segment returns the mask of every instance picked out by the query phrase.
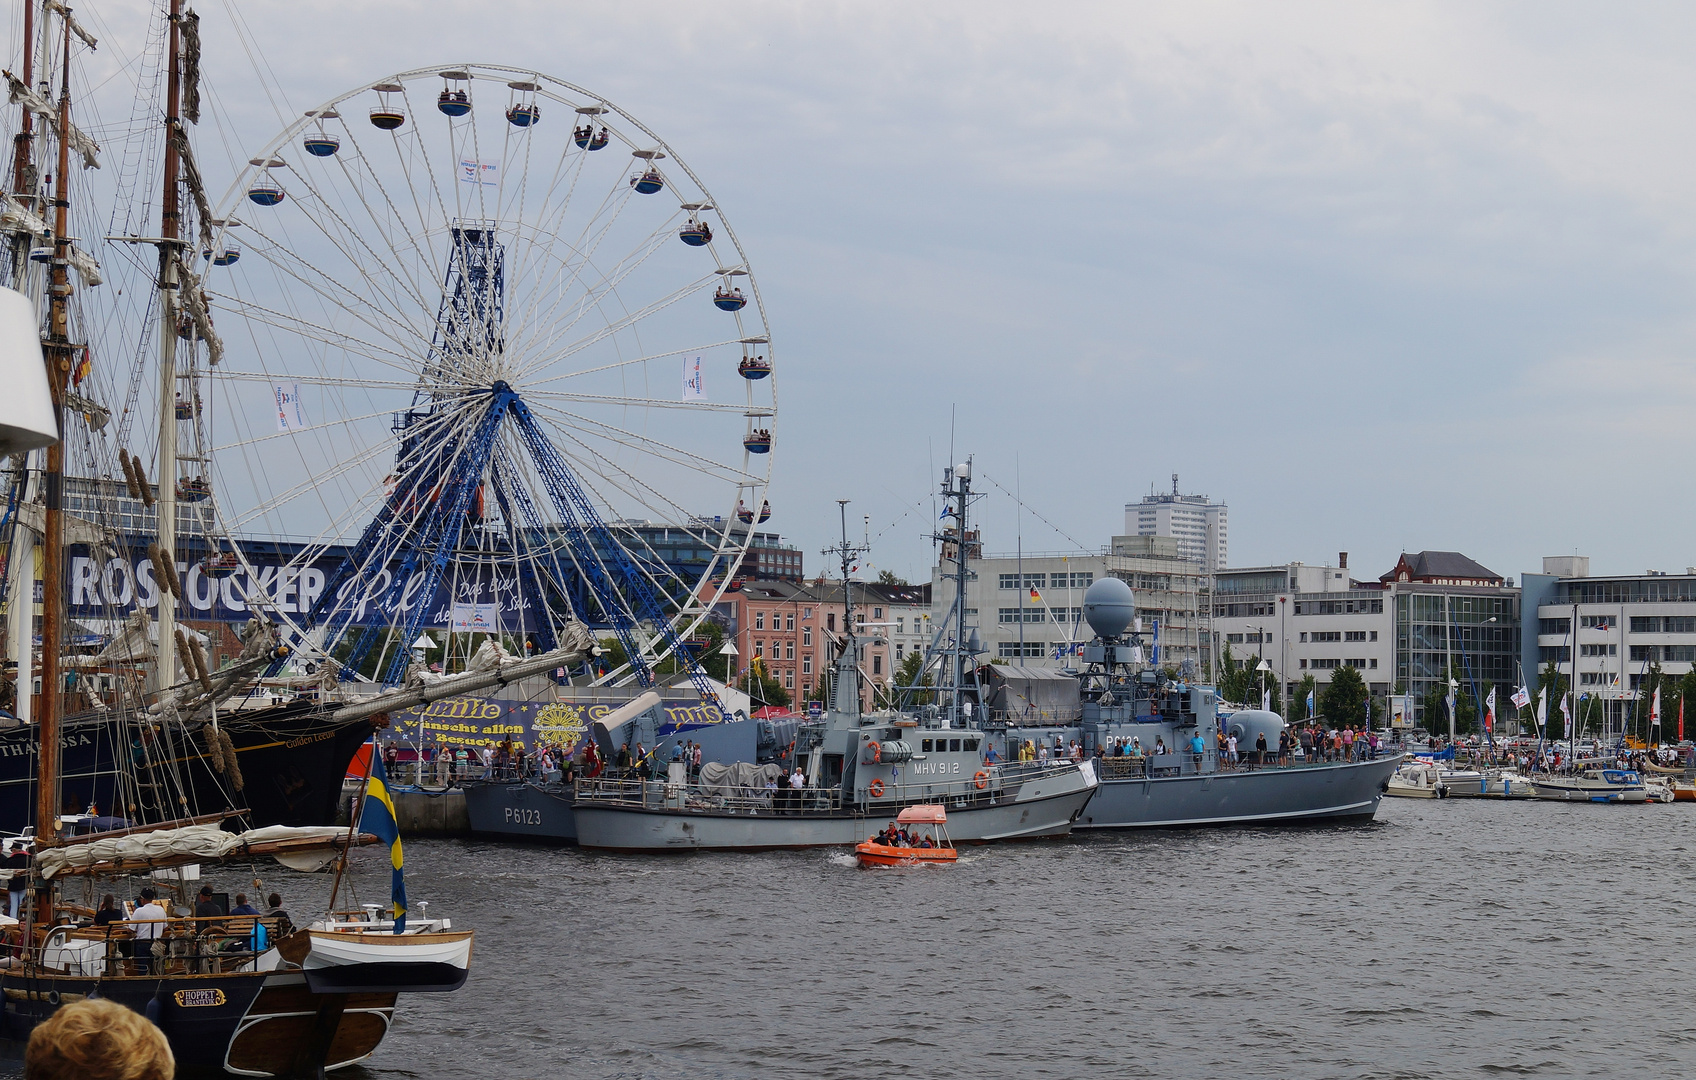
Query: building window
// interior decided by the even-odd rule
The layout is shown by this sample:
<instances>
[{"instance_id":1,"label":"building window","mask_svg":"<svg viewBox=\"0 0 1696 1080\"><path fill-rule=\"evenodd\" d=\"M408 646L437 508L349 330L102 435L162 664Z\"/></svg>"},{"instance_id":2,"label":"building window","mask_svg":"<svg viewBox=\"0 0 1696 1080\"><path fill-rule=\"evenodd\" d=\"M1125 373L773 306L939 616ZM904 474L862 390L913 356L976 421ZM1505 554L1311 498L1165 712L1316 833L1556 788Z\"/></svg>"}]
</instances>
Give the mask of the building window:
<instances>
[{"instance_id":1,"label":"building window","mask_svg":"<svg viewBox=\"0 0 1696 1080\"><path fill-rule=\"evenodd\" d=\"M834 631L836 622L834 613L827 614L827 630Z\"/></svg>"},{"instance_id":2,"label":"building window","mask_svg":"<svg viewBox=\"0 0 1696 1080\"><path fill-rule=\"evenodd\" d=\"M1616 656L1618 652L1617 643L1598 643L1596 644L1581 644L1580 649L1580 657L1595 657Z\"/></svg>"},{"instance_id":3,"label":"building window","mask_svg":"<svg viewBox=\"0 0 1696 1080\"><path fill-rule=\"evenodd\" d=\"M1374 642L1378 641L1378 631L1374 630L1369 632L1369 641Z\"/></svg>"},{"instance_id":4,"label":"building window","mask_svg":"<svg viewBox=\"0 0 1696 1080\"><path fill-rule=\"evenodd\" d=\"M791 640L784 643L785 651L785 660L794 660L794 642Z\"/></svg>"},{"instance_id":5,"label":"building window","mask_svg":"<svg viewBox=\"0 0 1696 1080\"><path fill-rule=\"evenodd\" d=\"M802 645L809 648L812 644L812 636L811 627L804 626L802 630Z\"/></svg>"},{"instance_id":6,"label":"building window","mask_svg":"<svg viewBox=\"0 0 1696 1080\"><path fill-rule=\"evenodd\" d=\"M895 658L899 661L904 658L904 647L901 642L897 642L895 646Z\"/></svg>"},{"instance_id":7,"label":"building window","mask_svg":"<svg viewBox=\"0 0 1696 1080\"><path fill-rule=\"evenodd\" d=\"M1305 659L1301 659L1299 663L1300 668L1305 669L1308 667L1308 661Z\"/></svg>"},{"instance_id":8,"label":"building window","mask_svg":"<svg viewBox=\"0 0 1696 1080\"><path fill-rule=\"evenodd\" d=\"M898 616L895 618L896 630L896 634L905 634L905 624L904 617Z\"/></svg>"},{"instance_id":9,"label":"building window","mask_svg":"<svg viewBox=\"0 0 1696 1080\"><path fill-rule=\"evenodd\" d=\"M811 654L804 654L802 660L802 672L804 676L810 676L813 672L813 659Z\"/></svg>"},{"instance_id":10,"label":"building window","mask_svg":"<svg viewBox=\"0 0 1696 1080\"><path fill-rule=\"evenodd\" d=\"M794 689L794 674L792 670L784 672L784 684L786 689Z\"/></svg>"},{"instance_id":11,"label":"building window","mask_svg":"<svg viewBox=\"0 0 1696 1080\"><path fill-rule=\"evenodd\" d=\"M883 608L880 606L873 608L873 619L876 620L881 621L883 617Z\"/></svg>"},{"instance_id":12,"label":"building window","mask_svg":"<svg viewBox=\"0 0 1696 1080\"><path fill-rule=\"evenodd\" d=\"M812 619L812 610L810 607L802 608L802 617L804 621Z\"/></svg>"},{"instance_id":13,"label":"building window","mask_svg":"<svg viewBox=\"0 0 1696 1080\"><path fill-rule=\"evenodd\" d=\"M872 674L875 676L882 674L883 666L883 655L877 654L872 657L873 663L873 669Z\"/></svg>"},{"instance_id":14,"label":"building window","mask_svg":"<svg viewBox=\"0 0 1696 1080\"><path fill-rule=\"evenodd\" d=\"M755 657L763 657L763 641L756 640L753 644L754 652Z\"/></svg>"},{"instance_id":15,"label":"building window","mask_svg":"<svg viewBox=\"0 0 1696 1080\"><path fill-rule=\"evenodd\" d=\"M1370 669L1378 669L1378 658L1372 658L1369 663Z\"/></svg>"},{"instance_id":16,"label":"building window","mask_svg":"<svg viewBox=\"0 0 1696 1080\"><path fill-rule=\"evenodd\" d=\"M1004 658L1042 658L1048 653L1046 643L1040 642L1023 642L1023 649L1021 653L1021 643L1015 641L998 643L998 656Z\"/></svg>"},{"instance_id":17,"label":"building window","mask_svg":"<svg viewBox=\"0 0 1696 1080\"><path fill-rule=\"evenodd\" d=\"M795 628L795 617L793 611L785 615L785 631L793 631Z\"/></svg>"},{"instance_id":18,"label":"building window","mask_svg":"<svg viewBox=\"0 0 1696 1080\"><path fill-rule=\"evenodd\" d=\"M1333 631L1327 632L1313 632L1311 635L1311 642L1318 643L1338 642L1342 640L1341 632Z\"/></svg>"},{"instance_id":19,"label":"building window","mask_svg":"<svg viewBox=\"0 0 1696 1080\"><path fill-rule=\"evenodd\" d=\"M1308 632L1301 632L1299 636L1299 643L1308 643Z\"/></svg>"},{"instance_id":20,"label":"building window","mask_svg":"<svg viewBox=\"0 0 1696 1080\"><path fill-rule=\"evenodd\" d=\"M765 630L765 612L757 612L755 615L755 624L754 628L757 630Z\"/></svg>"},{"instance_id":21,"label":"building window","mask_svg":"<svg viewBox=\"0 0 1696 1080\"><path fill-rule=\"evenodd\" d=\"M1367 640L1367 636L1365 631L1347 631L1343 640L1353 642L1363 642Z\"/></svg>"}]
</instances>

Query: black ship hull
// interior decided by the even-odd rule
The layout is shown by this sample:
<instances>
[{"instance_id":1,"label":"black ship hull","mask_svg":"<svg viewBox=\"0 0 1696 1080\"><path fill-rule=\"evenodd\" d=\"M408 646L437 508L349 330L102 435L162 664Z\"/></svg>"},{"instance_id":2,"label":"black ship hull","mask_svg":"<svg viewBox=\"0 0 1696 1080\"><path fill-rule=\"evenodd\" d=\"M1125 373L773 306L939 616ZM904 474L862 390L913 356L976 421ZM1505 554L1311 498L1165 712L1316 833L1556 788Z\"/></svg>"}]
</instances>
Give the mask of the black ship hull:
<instances>
[{"instance_id":1,"label":"black ship hull","mask_svg":"<svg viewBox=\"0 0 1696 1080\"><path fill-rule=\"evenodd\" d=\"M236 770L217 768L208 749L209 729L172 724L140 725L128 716L111 713L86 713L66 718L61 725L61 809L67 813L89 813L146 823L245 808L249 827L272 825L307 826L334 824L346 766L374 729L368 721L332 723L316 703L304 702L226 715L219 723L236 751ZM34 726L17 725L0 731L0 832L17 833L34 820L37 765Z\"/></svg>"}]
</instances>

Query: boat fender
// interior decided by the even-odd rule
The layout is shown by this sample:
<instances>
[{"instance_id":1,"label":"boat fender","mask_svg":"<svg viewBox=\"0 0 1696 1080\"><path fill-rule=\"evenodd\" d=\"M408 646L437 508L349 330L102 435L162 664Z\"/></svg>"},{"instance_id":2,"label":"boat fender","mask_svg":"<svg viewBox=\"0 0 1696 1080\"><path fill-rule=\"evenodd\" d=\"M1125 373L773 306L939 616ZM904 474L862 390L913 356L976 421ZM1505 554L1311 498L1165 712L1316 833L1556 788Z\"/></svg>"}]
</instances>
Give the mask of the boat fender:
<instances>
[{"instance_id":1,"label":"boat fender","mask_svg":"<svg viewBox=\"0 0 1696 1080\"><path fill-rule=\"evenodd\" d=\"M871 796L876 797L881 797L884 793L884 786L881 779L873 779L868 786L868 790Z\"/></svg>"},{"instance_id":2,"label":"boat fender","mask_svg":"<svg viewBox=\"0 0 1696 1080\"><path fill-rule=\"evenodd\" d=\"M162 998L157 994L149 999L145 1007L146 1018L155 1025L159 1023L162 1011Z\"/></svg>"},{"instance_id":3,"label":"boat fender","mask_svg":"<svg viewBox=\"0 0 1696 1080\"><path fill-rule=\"evenodd\" d=\"M881 742L877 741L871 742L872 758L872 764L881 763Z\"/></svg>"},{"instance_id":4,"label":"boat fender","mask_svg":"<svg viewBox=\"0 0 1696 1080\"><path fill-rule=\"evenodd\" d=\"M974 785L978 790L982 790L986 788L989 780L989 775L987 771L979 770L974 774Z\"/></svg>"}]
</instances>

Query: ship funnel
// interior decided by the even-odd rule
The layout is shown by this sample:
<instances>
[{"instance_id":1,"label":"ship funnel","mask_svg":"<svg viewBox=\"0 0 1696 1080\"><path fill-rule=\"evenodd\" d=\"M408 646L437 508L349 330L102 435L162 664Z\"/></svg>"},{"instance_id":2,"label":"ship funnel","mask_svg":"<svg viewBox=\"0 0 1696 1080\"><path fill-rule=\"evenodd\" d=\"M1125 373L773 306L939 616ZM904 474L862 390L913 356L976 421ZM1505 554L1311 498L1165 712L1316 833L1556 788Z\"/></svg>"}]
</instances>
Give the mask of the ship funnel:
<instances>
[{"instance_id":1,"label":"ship funnel","mask_svg":"<svg viewBox=\"0 0 1696 1080\"><path fill-rule=\"evenodd\" d=\"M1133 620L1135 608L1133 590L1120 578L1106 577L1094 582L1085 593L1083 604L1083 614L1089 625L1099 637L1109 639L1118 637Z\"/></svg>"}]
</instances>

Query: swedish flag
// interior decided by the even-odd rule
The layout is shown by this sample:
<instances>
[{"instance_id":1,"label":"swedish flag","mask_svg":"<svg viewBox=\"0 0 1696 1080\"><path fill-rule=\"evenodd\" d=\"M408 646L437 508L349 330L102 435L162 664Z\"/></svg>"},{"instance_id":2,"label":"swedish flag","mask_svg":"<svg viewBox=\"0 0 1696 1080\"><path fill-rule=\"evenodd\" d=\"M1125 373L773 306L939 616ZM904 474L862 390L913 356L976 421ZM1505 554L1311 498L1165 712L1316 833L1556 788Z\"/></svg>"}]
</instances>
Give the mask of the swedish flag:
<instances>
[{"instance_id":1,"label":"swedish flag","mask_svg":"<svg viewBox=\"0 0 1696 1080\"><path fill-rule=\"evenodd\" d=\"M373 743L371 749L371 765L366 794L361 810L359 831L376 836L389 847L392 867L392 905L394 920L394 933L404 933L407 907L403 871L403 854L396 813L387 785L381 750Z\"/></svg>"}]
</instances>

